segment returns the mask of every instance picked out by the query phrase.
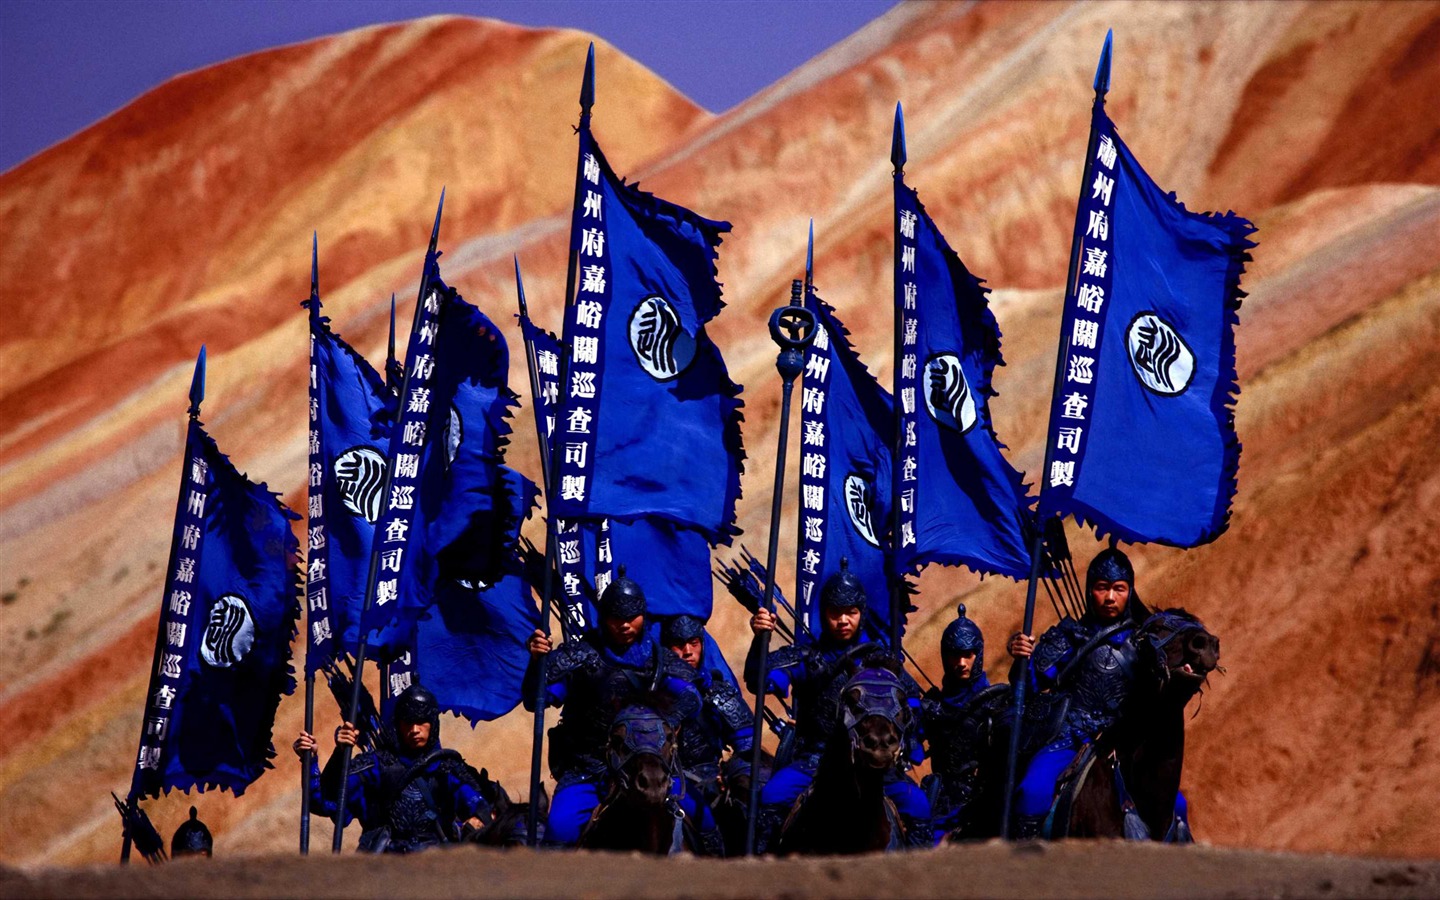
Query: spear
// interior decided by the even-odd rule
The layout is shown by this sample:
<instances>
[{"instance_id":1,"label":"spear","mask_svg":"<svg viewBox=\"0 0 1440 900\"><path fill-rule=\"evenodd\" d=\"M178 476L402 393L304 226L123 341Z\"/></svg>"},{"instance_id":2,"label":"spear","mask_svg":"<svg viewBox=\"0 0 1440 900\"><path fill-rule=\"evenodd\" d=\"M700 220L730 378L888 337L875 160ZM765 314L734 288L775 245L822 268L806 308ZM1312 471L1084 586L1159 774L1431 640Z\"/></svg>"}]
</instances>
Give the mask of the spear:
<instances>
[{"instance_id":1,"label":"spear","mask_svg":"<svg viewBox=\"0 0 1440 900\"><path fill-rule=\"evenodd\" d=\"M362 624L374 602L380 555L380 537L378 529L372 540L367 581L360 621L362 625L355 655L353 686L346 722L353 723L357 717L363 690L363 672L368 641ZM412 333L416 331L424 305L424 299L435 271L438 258L437 246L446 190L442 189L422 272L412 323ZM338 854L342 848L353 745L346 744L341 751L342 756L339 793L332 846L332 852ZM381 496L390 496L394 471L395 441L392 440L389 463L386 467L385 481ZM408 364L402 374L400 397L407 395L412 369Z\"/></svg>"},{"instance_id":2,"label":"spear","mask_svg":"<svg viewBox=\"0 0 1440 900\"><path fill-rule=\"evenodd\" d=\"M392 291L390 311L386 366L385 371L387 388L393 392L398 391L400 383L403 379L403 371L396 358L396 302L395 295Z\"/></svg>"},{"instance_id":3,"label":"spear","mask_svg":"<svg viewBox=\"0 0 1440 900\"><path fill-rule=\"evenodd\" d=\"M206 347L202 344L196 361L189 393L188 417L190 422L198 420L205 389ZM158 624L146 696L146 707L158 691L159 671L164 641L163 627L165 598L162 592L160 623ZM189 462L182 450L182 474L176 507L181 508L185 498L186 478ZM124 835L120 862L128 865L132 843L132 836L128 828ZM172 534L172 540L167 571L173 571L178 550L176 536ZM137 795L133 783L125 804L134 808L137 803ZM139 745L143 747L145 734L145 713L143 711Z\"/></svg>"},{"instance_id":4,"label":"spear","mask_svg":"<svg viewBox=\"0 0 1440 900\"><path fill-rule=\"evenodd\" d=\"M313 750L307 750L301 755L302 783L299 839L299 850L302 856L308 855L310 841ZM312 264L309 312L312 322L319 318L320 299L318 285L318 233L312 231ZM305 678L304 729L306 733L313 734L314 726L314 701L315 681L313 669L308 664ZM312 366L314 361L312 348ZM314 331L312 327L312 342Z\"/></svg>"},{"instance_id":5,"label":"spear","mask_svg":"<svg viewBox=\"0 0 1440 900\"><path fill-rule=\"evenodd\" d=\"M902 420L900 380L900 363L902 356L902 308L898 302L893 304L893 369L892 382L895 422L893 441L893 469L896 474L892 485L891 512L891 534L892 556L898 560L900 546L901 514L899 483L900 462L904 454ZM903 575L896 571L890 583L890 639L893 652L898 656L901 652L902 611L906 603L903 587ZM892 130L891 160L897 189L894 195L899 196L898 188L903 182L905 164L908 158L901 102L897 102ZM900 271L900 237L898 233L894 236L895 269Z\"/></svg>"},{"instance_id":6,"label":"spear","mask_svg":"<svg viewBox=\"0 0 1440 900\"><path fill-rule=\"evenodd\" d=\"M1014 686L1014 711L1008 759L1001 834L1008 840L1011 836L1011 816L1026 692L1031 670L1031 658L1026 656L1019 659L1018 676ZM1037 582L1044 557L1044 523L1037 523L1032 541L1032 563L1028 582L1022 629L1022 633L1029 635L1033 632ZM1093 85L1095 107L1103 107L1110 83L1113 31L1107 30ZM1077 208L1084 202L1096 151L1097 137L1092 118ZM1067 301L1074 295L1081 242L1077 216L1077 227L1073 234L1065 297ZM1064 373L1065 344L1063 334L1058 342L1051 405L1052 410L1059 397ZM1052 449L1047 439L1042 475L1042 480L1050 470Z\"/></svg>"},{"instance_id":7,"label":"spear","mask_svg":"<svg viewBox=\"0 0 1440 900\"><path fill-rule=\"evenodd\" d=\"M527 841L532 846L536 846L538 834L538 797L543 739L546 684L546 654L536 658L537 680L531 774L531 801L527 817ZM558 558L555 516L549 512L555 493L555 467L547 465L543 473L547 506L546 527L546 563L542 597L540 628L548 635L554 592L555 562ZM583 137L577 150L576 174L572 202L572 223L568 256L564 307L568 309L575 293L578 264L575 240L577 222L574 212L580 205L583 180ZM577 133L588 131L595 98L595 58L593 41L589 46L579 100L581 112ZM560 362L562 390L568 378L568 353ZM542 460L549 460L541 423L536 423L542 446ZM538 385L531 361L532 393Z\"/></svg>"},{"instance_id":8,"label":"spear","mask_svg":"<svg viewBox=\"0 0 1440 900\"><path fill-rule=\"evenodd\" d=\"M771 519L764 592L760 607L773 613L775 578L788 437L788 426L794 382L803 369L805 355L814 336L816 321L814 314L803 306L802 299L803 283L798 279L792 282L790 303L774 311L769 322L770 335L781 349L776 365L782 380L782 399L772 500ZM763 717L768 676L769 631L762 631L755 638L758 643L758 680L756 684L753 723L754 743L751 768L752 774L747 823L746 854L754 856L760 788L759 774L762 760Z\"/></svg>"}]
</instances>

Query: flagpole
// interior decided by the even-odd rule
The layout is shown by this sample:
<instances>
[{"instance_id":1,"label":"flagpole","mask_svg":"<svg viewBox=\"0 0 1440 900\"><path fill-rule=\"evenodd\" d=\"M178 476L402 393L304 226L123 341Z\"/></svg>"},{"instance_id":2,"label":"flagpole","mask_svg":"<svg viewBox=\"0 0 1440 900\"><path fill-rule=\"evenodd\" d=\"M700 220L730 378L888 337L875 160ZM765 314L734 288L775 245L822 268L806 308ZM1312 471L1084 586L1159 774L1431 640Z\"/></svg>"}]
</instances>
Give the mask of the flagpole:
<instances>
[{"instance_id":1,"label":"flagpole","mask_svg":"<svg viewBox=\"0 0 1440 900\"><path fill-rule=\"evenodd\" d=\"M775 310L769 321L770 336L781 348L776 365L782 380L782 398L772 501L770 530L764 593L761 600L761 608L773 614L773 602L788 439L788 426L794 382L803 369L805 353L814 337L816 322L814 314L802 305L803 283L798 279L792 282L790 305ZM762 760L763 733L770 631L761 631L758 635L758 678L755 688L755 706L752 730L754 737L751 766L751 781L747 822L746 855L754 855L760 790L759 774Z\"/></svg>"},{"instance_id":2,"label":"flagpole","mask_svg":"<svg viewBox=\"0 0 1440 900\"><path fill-rule=\"evenodd\" d=\"M1019 658L1018 677L1014 685L1014 711L1008 755L1001 833L1007 839L1011 838L1011 818L1026 692L1031 670L1031 656ZM1038 520L1040 513L1038 508L1031 549L1032 561L1028 582L1022 628L1022 634L1030 635L1033 631L1037 583L1042 562L1044 545L1044 523ZM1113 31L1107 31L1093 86L1095 108L1103 107L1109 87ZM1076 210L1084 203L1097 147L1097 137L1093 114ZM1063 302L1069 302L1075 290L1081 242L1077 213ZM1056 360L1050 408L1052 412L1061 392L1065 354L1065 337L1062 333L1057 340ZM1044 461L1041 472L1041 498L1052 460L1048 427L1045 433Z\"/></svg>"},{"instance_id":3,"label":"flagpole","mask_svg":"<svg viewBox=\"0 0 1440 900\"><path fill-rule=\"evenodd\" d=\"M142 708L142 720L136 756L140 756L138 747L143 746L145 733L145 715L151 699L158 690L159 668L164 644L163 625L166 598L162 590L161 608L144 706ZM197 421L204 396L206 363L206 347L202 345L195 364L189 396L188 424ZM185 451L188 447L189 427L187 423L186 437L182 449L182 475L176 505L177 512L185 498L187 462ZM127 829L124 835L120 860L121 864L128 864L131 852L132 838ZM172 540L166 572L173 570L178 549L176 535L172 533ZM138 799L133 784L127 795L127 805L134 805Z\"/></svg>"},{"instance_id":4,"label":"flagpole","mask_svg":"<svg viewBox=\"0 0 1440 900\"><path fill-rule=\"evenodd\" d=\"M310 839L311 812L312 768L315 750L307 750L301 755L302 779L299 842L299 851L302 856L308 856ZM307 639L304 711L304 732L313 735L314 720L314 670L308 663L308 657L311 651L311 644ZM312 231L312 271L309 313L312 323L319 318L318 262L318 234ZM314 330L312 326L310 342L311 365L314 366ZM307 624L311 614L307 604ZM307 569L307 594L308 598L308 573Z\"/></svg>"},{"instance_id":5,"label":"flagpole","mask_svg":"<svg viewBox=\"0 0 1440 900\"><path fill-rule=\"evenodd\" d=\"M552 506L555 495L553 467L548 464L549 456L542 424L537 418L537 430L541 443L546 505L546 562L540 614L540 627L547 637L550 633L550 618L554 595L554 573L557 557L557 521ZM537 844L539 819L538 798L541 780L541 766L544 732L547 657L544 653L535 660L537 672L530 782L531 791L527 819L527 842L532 847ZM575 184L572 196L572 217L570 241L567 251L567 275L563 309L568 310L574 295L578 270L578 259L575 249L575 209L579 205L582 186L583 140L578 144ZM577 133L588 131L595 95L595 79L594 42L589 45L579 101L581 112ZM533 397L538 395L538 381L527 339L527 358L529 362ZM568 368L568 352L561 359L560 389L564 392ZM562 638L566 631L562 615ZM522 292L520 301L523 311L524 301Z\"/></svg>"},{"instance_id":6,"label":"flagpole","mask_svg":"<svg viewBox=\"0 0 1440 900\"><path fill-rule=\"evenodd\" d=\"M892 398L895 425L893 442L891 514L891 545L893 573L890 579L890 639L893 652L899 657L902 645L901 609L904 602L902 576L899 565L901 516L900 463L903 456L903 438L900 378L902 353L902 325L903 313L898 298L894 298L893 321ZM897 101L892 132L892 146L891 157L896 199L903 184L904 166L908 158L902 107ZM893 237L894 254L893 265L898 270L900 263L900 236L897 230Z\"/></svg>"},{"instance_id":7,"label":"flagpole","mask_svg":"<svg viewBox=\"0 0 1440 900\"><path fill-rule=\"evenodd\" d=\"M357 716L363 689L363 674L368 638L363 623L373 603L379 567L380 543L378 531L373 536L354 666L352 693L345 721L353 724ZM437 246L445 193L443 187L420 280L416 304L412 319L412 333L417 328L425 298L438 257ZM346 743L341 750L342 757L338 803L331 851L337 855L342 849L348 790L348 782L354 746ZM395 468L393 464L395 448L391 447L390 465L386 466L385 479L381 497L389 496ZM407 364L402 375L400 398L406 396L412 372Z\"/></svg>"}]
</instances>

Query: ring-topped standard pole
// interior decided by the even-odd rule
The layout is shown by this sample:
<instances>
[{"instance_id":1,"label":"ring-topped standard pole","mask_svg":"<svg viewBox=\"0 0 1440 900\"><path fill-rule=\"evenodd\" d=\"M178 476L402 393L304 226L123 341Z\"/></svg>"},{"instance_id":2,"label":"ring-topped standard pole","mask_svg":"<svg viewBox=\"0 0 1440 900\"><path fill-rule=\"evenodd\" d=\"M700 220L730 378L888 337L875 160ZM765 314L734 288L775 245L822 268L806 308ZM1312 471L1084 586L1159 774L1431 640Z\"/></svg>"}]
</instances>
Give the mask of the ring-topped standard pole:
<instances>
[{"instance_id":1,"label":"ring-topped standard pole","mask_svg":"<svg viewBox=\"0 0 1440 900\"><path fill-rule=\"evenodd\" d=\"M776 310L770 318L769 327L771 337L781 349L776 364L782 380L782 396L764 591L760 607L773 613L776 562L783 495L791 401L794 382L803 370L805 355L815 334L816 322L814 314L803 306L803 281L792 281L790 304ZM752 753L751 782L747 824L746 855L754 855L760 790L759 774L762 757L763 733L770 631L765 631L756 636L759 643L758 667L753 724L754 744Z\"/></svg>"}]
</instances>

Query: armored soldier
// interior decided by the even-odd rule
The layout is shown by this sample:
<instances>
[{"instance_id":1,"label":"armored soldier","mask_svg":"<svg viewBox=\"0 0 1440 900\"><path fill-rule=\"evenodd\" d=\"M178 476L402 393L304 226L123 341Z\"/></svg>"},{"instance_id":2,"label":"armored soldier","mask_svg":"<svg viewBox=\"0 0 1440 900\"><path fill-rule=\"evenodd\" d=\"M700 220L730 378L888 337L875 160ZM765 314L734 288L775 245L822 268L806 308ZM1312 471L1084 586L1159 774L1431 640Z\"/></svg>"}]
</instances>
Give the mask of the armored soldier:
<instances>
[{"instance_id":1,"label":"armored soldier","mask_svg":"<svg viewBox=\"0 0 1440 900\"><path fill-rule=\"evenodd\" d=\"M710 855L722 855L725 849L717 828L705 829L702 820L713 817L712 810L721 797L722 784L728 785L732 796L749 794L749 756L753 747L753 726L751 712L723 657L709 660L705 649L703 620L682 614L666 621L661 629L661 643L695 670L696 686L703 702L699 712L679 733L679 751L686 787L685 811L702 822L700 838L704 851ZM733 751L726 765L722 782L722 757L727 746Z\"/></svg>"},{"instance_id":2,"label":"armored soldier","mask_svg":"<svg viewBox=\"0 0 1440 900\"><path fill-rule=\"evenodd\" d=\"M841 724L841 690L853 670L875 657L888 657L885 647L859 639L867 598L861 581L849 572L847 562L842 559L841 570L826 581L821 590L822 635L811 645L783 647L770 654L765 690L783 699L793 692L796 723L794 759L773 773L762 790L757 821L757 851L762 850L775 835L793 803L813 781L827 742ZM933 844L929 801L907 775L895 770L890 776L884 792L896 805L906 829L906 844L914 848ZM758 691L758 641L753 645L744 670L748 688ZM752 632L757 636L776 627L773 614L762 607L751 619ZM912 707L919 707L920 690L911 677L901 674Z\"/></svg>"},{"instance_id":3,"label":"armored soldier","mask_svg":"<svg viewBox=\"0 0 1440 900\"><path fill-rule=\"evenodd\" d=\"M1042 692L1058 698L1060 714L1043 747L1032 757L1016 792L1017 837L1038 837L1054 799L1057 779L1082 747L1117 720L1132 689L1136 673L1137 653L1129 638L1148 613L1134 592L1134 570L1125 553L1113 548L1102 551L1089 564L1086 583L1087 613L1078 621L1067 616L1043 634L1037 644L1032 635L1016 633L1006 647L1016 662L1012 668L1012 681L1018 677L1019 659L1031 657L1029 689L1037 694L1037 709L1047 708Z\"/></svg>"},{"instance_id":4,"label":"armored soldier","mask_svg":"<svg viewBox=\"0 0 1440 900\"><path fill-rule=\"evenodd\" d=\"M192 805L189 812L189 818L178 827L172 838L170 854L172 859L190 856L203 856L208 858L213 855L213 840L210 832L204 823L199 820L197 808Z\"/></svg>"},{"instance_id":5,"label":"armored soldier","mask_svg":"<svg viewBox=\"0 0 1440 900\"><path fill-rule=\"evenodd\" d=\"M574 845L600 798L600 787L607 775L606 749L611 721L630 699L656 691L674 698L674 726L692 720L701 707L694 670L645 634L646 600L641 586L625 575L623 565L617 578L605 590L599 602L599 627L552 648L549 639L537 628L528 643L532 659L524 680L525 708L533 712L539 671L538 658L547 654L545 704L562 708L560 721L549 733L549 766L557 785L547 821L546 838L551 844ZM705 831L705 812L700 810L699 830Z\"/></svg>"},{"instance_id":6,"label":"armored soldier","mask_svg":"<svg viewBox=\"0 0 1440 900\"><path fill-rule=\"evenodd\" d=\"M989 837L989 812L995 798L987 797L984 789L996 773L1003 773L1003 750L995 739L995 724L1002 715L1010 694L1008 685L991 685L984 670L984 637L979 627L966 616L966 606L960 603L957 618L946 627L941 640L941 657L944 672L941 685L926 692L922 702L923 732L928 740L932 771L923 784L932 805L934 829L937 841L949 833L957 837Z\"/></svg>"},{"instance_id":7,"label":"armored soldier","mask_svg":"<svg viewBox=\"0 0 1440 900\"><path fill-rule=\"evenodd\" d=\"M481 797L479 776L456 751L441 748L439 737L439 705L432 692L417 684L405 690L396 700L392 718L393 735L375 735L375 749L361 754L352 762L347 789L346 820L359 819L362 829L359 848L362 852L409 853L464 839L494 818L488 803ZM312 808L331 819L337 815L342 755L335 753L322 772L312 772ZM354 724L344 723L336 731L336 745L356 745L360 735ZM317 749L313 736L303 730L293 745L297 755Z\"/></svg>"}]
</instances>

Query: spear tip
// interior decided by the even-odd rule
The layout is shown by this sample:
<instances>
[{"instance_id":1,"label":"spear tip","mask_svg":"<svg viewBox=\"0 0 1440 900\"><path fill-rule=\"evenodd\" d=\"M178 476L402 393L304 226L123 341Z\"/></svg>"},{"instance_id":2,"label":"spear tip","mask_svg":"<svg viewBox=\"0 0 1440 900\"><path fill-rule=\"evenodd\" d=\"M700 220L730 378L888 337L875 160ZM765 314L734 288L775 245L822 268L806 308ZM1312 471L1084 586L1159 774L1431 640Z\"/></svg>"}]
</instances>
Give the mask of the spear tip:
<instances>
[{"instance_id":1,"label":"spear tip","mask_svg":"<svg viewBox=\"0 0 1440 900\"><path fill-rule=\"evenodd\" d=\"M809 230L807 246L806 263L805 269L807 286L813 284L813 265L814 243L814 224L812 218L809 223Z\"/></svg>"},{"instance_id":2,"label":"spear tip","mask_svg":"<svg viewBox=\"0 0 1440 900\"><path fill-rule=\"evenodd\" d=\"M1097 67L1093 88L1097 95L1103 96L1110 89L1110 82L1113 36L1113 30L1108 28Z\"/></svg>"},{"instance_id":3,"label":"spear tip","mask_svg":"<svg viewBox=\"0 0 1440 900\"><path fill-rule=\"evenodd\" d=\"M395 358L396 315L396 302L395 295L392 291L390 306L389 332L388 339L388 360L392 362Z\"/></svg>"},{"instance_id":4,"label":"spear tip","mask_svg":"<svg viewBox=\"0 0 1440 900\"><path fill-rule=\"evenodd\" d=\"M312 262L311 285L311 294L312 298L318 298L318 232L312 231Z\"/></svg>"},{"instance_id":5,"label":"spear tip","mask_svg":"<svg viewBox=\"0 0 1440 900\"><path fill-rule=\"evenodd\" d=\"M204 396L205 388L206 359L207 355L206 345L202 345L198 354L192 378L192 382L189 393L190 406L189 413L192 417L198 416Z\"/></svg>"},{"instance_id":6,"label":"spear tip","mask_svg":"<svg viewBox=\"0 0 1440 900\"><path fill-rule=\"evenodd\" d=\"M894 124L892 134L892 143L891 160L896 173L902 173L907 159L907 150L904 126L903 110L901 103L897 102L895 112Z\"/></svg>"},{"instance_id":7,"label":"spear tip","mask_svg":"<svg viewBox=\"0 0 1440 900\"><path fill-rule=\"evenodd\" d=\"M441 192L429 245L429 254L433 256L438 244L438 239L445 198L446 187L442 186L442 192Z\"/></svg>"},{"instance_id":8,"label":"spear tip","mask_svg":"<svg viewBox=\"0 0 1440 900\"><path fill-rule=\"evenodd\" d=\"M594 43L590 42L580 96L580 103L582 114L588 115L593 107L595 99L595 50Z\"/></svg>"}]
</instances>

